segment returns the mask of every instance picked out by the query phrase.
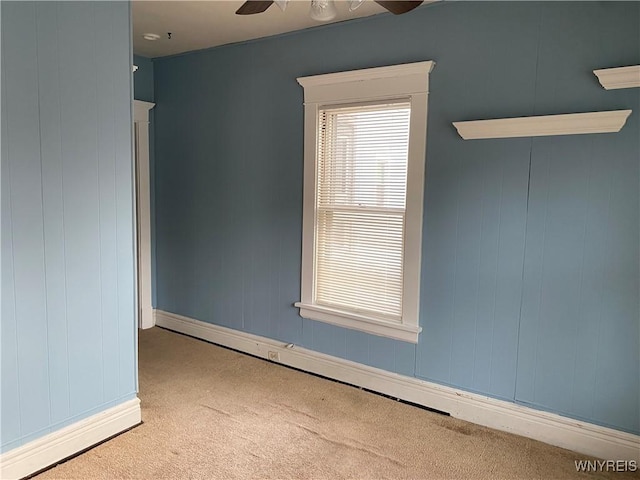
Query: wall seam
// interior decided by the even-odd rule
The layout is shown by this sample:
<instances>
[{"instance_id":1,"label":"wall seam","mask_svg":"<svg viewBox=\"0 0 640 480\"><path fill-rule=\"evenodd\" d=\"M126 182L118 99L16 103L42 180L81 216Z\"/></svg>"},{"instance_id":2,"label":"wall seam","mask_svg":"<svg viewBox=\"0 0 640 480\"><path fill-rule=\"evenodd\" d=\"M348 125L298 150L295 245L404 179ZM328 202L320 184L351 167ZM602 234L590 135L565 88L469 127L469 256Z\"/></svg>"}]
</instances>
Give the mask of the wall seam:
<instances>
[{"instance_id":1,"label":"wall seam","mask_svg":"<svg viewBox=\"0 0 640 480\"><path fill-rule=\"evenodd\" d=\"M475 386L476 384L476 364L475 360L477 356L478 318L480 295L482 255L482 243L484 231L485 219L485 207L486 165L483 165L481 187L480 191L482 196L480 204L480 230L478 242L478 265L476 279L475 292L476 296L475 301L474 331L473 352L473 360L471 384Z\"/></svg>"},{"instance_id":2,"label":"wall seam","mask_svg":"<svg viewBox=\"0 0 640 480\"><path fill-rule=\"evenodd\" d=\"M580 270L580 276L577 307L578 313L582 310L583 295L584 277L585 259L587 247L587 231L589 223L589 205L586 204L584 214L584 224L582 232L582 246ZM572 412L576 410L575 405L575 396L578 356L580 333L580 329L581 325L577 323L575 331L573 354L574 357L573 362L570 403ZM591 191L594 158L593 155L593 136L591 136L590 145L589 171L586 191L588 196Z\"/></svg>"},{"instance_id":3,"label":"wall seam","mask_svg":"<svg viewBox=\"0 0 640 480\"><path fill-rule=\"evenodd\" d=\"M496 262L495 277L493 295L493 311L491 317L491 336L489 360L489 390L492 390L493 371L494 359L494 350L495 344L494 340L496 335L496 318L498 293L498 289L500 266L500 253L501 243L503 202L504 184L504 166L501 170L500 189L498 207L498 226L496 246Z\"/></svg>"},{"instance_id":4,"label":"wall seam","mask_svg":"<svg viewBox=\"0 0 640 480\"><path fill-rule=\"evenodd\" d=\"M35 51L35 59L37 90L38 130L39 158L40 162L40 182L41 204L41 212L43 267L43 271L44 277L42 281L44 289L44 319L47 354L47 363L46 370L47 374L48 410L48 420L49 426L52 422L51 401L52 397L51 393L50 352L49 320L48 303L47 278L47 264L45 220L43 165L42 130L41 96L40 81L38 27L38 6L34 5L34 29Z\"/></svg>"},{"instance_id":5,"label":"wall seam","mask_svg":"<svg viewBox=\"0 0 640 480\"><path fill-rule=\"evenodd\" d=\"M62 226L63 246L62 250L63 258L64 275L65 335L65 350L66 354L67 394L67 416L71 415L71 398L70 383L69 360L69 350L68 346L69 342L68 309L68 295L67 272L66 237L65 214L65 205L64 198L65 194L64 181L64 173L63 136L62 126L63 110L61 101L59 98L59 108L58 112L60 129L58 130L60 138L60 171L61 193L61 208ZM61 85L60 64L60 31L58 11L60 7L56 4L56 16L55 20L56 26L56 36L58 60L56 63L58 80L58 85Z\"/></svg>"},{"instance_id":6,"label":"wall seam","mask_svg":"<svg viewBox=\"0 0 640 480\"><path fill-rule=\"evenodd\" d=\"M529 212L531 188L531 180L534 138L530 138L526 200L525 215L524 236L521 277L520 291L520 303L518 316L517 333L516 353L515 376L513 395L514 403L516 400L517 394L519 361L520 357L521 331L522 318L524 298L525 266L527 250L527 238L529 218ZM532 109L532 115L535 115L537 100L538 74L539 70L540 54L542 35L543 4L540 4L540 8L538 30L538 39L536 55L533 102Z\"/></svg>"},{"instance_id":7,"label":"wall seam","mask_svg":"<svg viewBox=\"0 0 640 480\"><path fill-rule=\"evenodd\" d=\"M102 279L103 274L102 261L103 255L102 240L102 207L101 202L102 192L100 178L100 161L99 118L100 114L98 105L99 77L97 73L99 70L96 65L95 85L96 89L96 122L95 126L96 170L96 182L98 205L98 238L99 252L98 259L99 273L98 277L100 296L100 305L99 309L100 329L102 387L102 402L105 402L105 369L104 346L104 318L103 314L104 300L104 287ZM93 51L94 61L97 64L98 55L97 50L97 41L94 37ZM94 31L96 31L96 12L94 6L92 12Z\"/></svg>"},{"instance_id":8,"label":"wall seam","mask_svg":"<svg viewBox=\"0 0 640 480\"><path fill-rule=\"evenodd\" d=\"M600 361L601 344L603 324L606 320L602 307L602 301L600 301L600 309L599 320L597 326L597 330L595 356L594 364L597 373L597 366ZM615 191L615 174L610 170L608 171L609 179L609 188L607 202L607 208L606 225L609 227L611 220L612 198ZM611 243L611 228L607 228L606 231L605 250L607 260L611 255L611 249L609 247ZM601 284L605 285L609 284L608 280L608 270L604 269L600 276L603 280ZM593 375L593 392L598 391L598 374ZM596 403L595 395L591 399L591 412L596 410L595 401ZM605 265L610 265L610 262L605 262ZM592 417L596 414L591 413Z\"/></svg>"},{"instance_id":9,"label":"wall seam","mask_svg":"<svg viewBox=\"0 0 640 480\"><path fill-rule=\"evenodd\" d=\"M15 272L14 251L13 218L13 207L11 181L11 164L9 156L9 134L2 142L6 142L6 167L9 171L5 173L9 177L8 186L8 191L9 209L11 213L10 234L12 257L11 267L12 265L13 289L14 331L14 340L16 347L15 355L16 369L16 385L18 401L18 437L22 437L23 428L22 427L22 421L20 395L20 375L18 330L17 327L17 304L15 292ZM2 90L2 100L5 106L5 118L1 120L7 124L6 129L8 134L8 123L9 111L7 106L6 89L6 68L1 68L2 76L2 81L5 86ZM0 28L2 44L6 46L5 33L5 28ZM5 55L1 54L2 64L4 64Z\"/></svg>"},{"instance_id":10,"label":"wall seam","mask_svg":"<svg viewBox=\"0 0 640 480\"><path fill-rule=\"evenodd\" d=\"M457 279L458 255L458 247L460 212L460 182L462 167L462 160L457 159L456 178L456 217L454 241L453 275L453 284L451 302L450 334L449 345L448 365L447 380L452 383L452 368L456 314Z\"/></svg>"},{"instance_id":11,"label":"wall seam","mask_svg":"<svg viewBox=\"0 0 640 480\"><path fill-rule=\"evenodd\" d=\"M120 342L121 338L121 302L120 287L121 289L120 274L119 241L120 236L119 233L119 214L118 202L119 198L118 183L118 155L117 152L113 164L113 182L115 210L115 240L116 260L115 264L116 278L116 342L118 355L117 382L117 390L119 395L122 390L122 378L121 374L122 368L122 354ZM112 118L113 122L114 142L117 129L115 112ZM111 36L115 37L114 27L112 22L111 31ZM130 4L129 7L129 24L131 27L130 14ZM132 31L129 27L129 35L131 39ZM136 124L132 121L132 132ZM134 81L131 78L130 83ZM135 202L132 207L135 208ZM136 368L136 376L137 374L137 366Z\"/></svg>"}]
</instances>

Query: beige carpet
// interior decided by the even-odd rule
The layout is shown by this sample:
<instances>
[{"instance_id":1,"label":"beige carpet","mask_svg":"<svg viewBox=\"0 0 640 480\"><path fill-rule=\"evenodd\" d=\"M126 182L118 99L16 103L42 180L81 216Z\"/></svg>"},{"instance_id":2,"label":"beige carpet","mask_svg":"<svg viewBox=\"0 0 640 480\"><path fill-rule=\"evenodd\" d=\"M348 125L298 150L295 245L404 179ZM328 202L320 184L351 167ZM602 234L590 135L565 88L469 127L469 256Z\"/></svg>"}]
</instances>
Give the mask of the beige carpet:
<instances>
[{"instance_id":1,"label":"beige carpet","mask_svg":"<svg viewBox=\"0 0 640 480\"><path fill-rule=\"evenodd\" d=\"M139 356L140 392L144 424L36 477L40 480L57 478L98 479L134 478L155 479L293 478L298 479L375 478L456 479L509 479L632 478L631 474L585 474L576 472L574 461L585 456L521 437L496 431L420 409L351 387L286 368L161 329L155 328L140 332Z\"/></svg>"}]
</instances>

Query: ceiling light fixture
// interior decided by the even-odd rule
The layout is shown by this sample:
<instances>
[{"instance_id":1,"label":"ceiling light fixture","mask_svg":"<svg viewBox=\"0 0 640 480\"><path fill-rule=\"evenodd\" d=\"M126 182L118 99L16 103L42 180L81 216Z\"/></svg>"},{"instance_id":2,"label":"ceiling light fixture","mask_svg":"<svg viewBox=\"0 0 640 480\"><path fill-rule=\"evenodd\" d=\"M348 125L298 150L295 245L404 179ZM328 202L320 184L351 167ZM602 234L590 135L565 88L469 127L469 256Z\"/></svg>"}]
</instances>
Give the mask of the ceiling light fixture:
<instances>
[{"instance_id":1,"label":"ceiling light fixture","mask_svg":"<svg viewBox=\"0 0 640 480\"><path fill-rule=\"evenodd\" d=\"M150 41L155 41L159 39L160 39L160 35L152 33L147 33L143 34L143 36L144 39Z\"/></svg>"},{"instance_id":2,"label":"ceiling light fixture","mask_svg":"<svg viewBox=\"0 0 640 480\"><path fill-rule=\"evenodd\" d=\"M251 15L263 13L272 5L276 3L283 12L290 0L246 0L235 13L238 15ZM311 4L310 15L312 19L319 21L330 21L337 17L337 12L334 0L311 0ZM379 5L388 11L395 15L404 14L416 8L422 4L424 0L373 0ZM356 10L366 0L348 0L348 7L350 12Z\"/></svg>"},{"instance_id":3,"label":"ceiling light fixture","mask_svg":"<svg viewBox=\"0 0 640 480\"><path fill-rule=\"evenodd\" d=\"M334 0L311 0L310 14L309 12L311 18L317 21L329 21L334 19L337 15L337 11Z\"/></svg>"},{"instance_id":4,"label":"ceiling light fixture","mask_svg":"<svg viewBox=\"0 0 640 480\"><path fill-rule=\"evenodd\" d=\"M287 5L289 2L289 0L275 0L275 4L279 7L282 12L284 12L286 9Z\"/></svg>"}]
</instances>

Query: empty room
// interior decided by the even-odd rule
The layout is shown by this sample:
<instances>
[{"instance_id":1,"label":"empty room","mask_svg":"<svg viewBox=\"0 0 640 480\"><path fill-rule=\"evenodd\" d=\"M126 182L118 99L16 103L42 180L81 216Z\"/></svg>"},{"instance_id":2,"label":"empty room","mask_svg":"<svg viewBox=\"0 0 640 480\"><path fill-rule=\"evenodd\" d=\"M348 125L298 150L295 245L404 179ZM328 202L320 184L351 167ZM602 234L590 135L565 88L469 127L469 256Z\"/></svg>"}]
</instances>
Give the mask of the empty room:
<instances>
[{"instance_id":1,"label":"empty room","mask_svg":"<svg viewBox=\"0 0 640 480\"><path fill-rule=\"evenodd\" d=\"M1 180L0 479L246 479L491 479L640 478L640 1L458 1L452 0L9 1L1 0Z\"/></svg>"}]
</instances>

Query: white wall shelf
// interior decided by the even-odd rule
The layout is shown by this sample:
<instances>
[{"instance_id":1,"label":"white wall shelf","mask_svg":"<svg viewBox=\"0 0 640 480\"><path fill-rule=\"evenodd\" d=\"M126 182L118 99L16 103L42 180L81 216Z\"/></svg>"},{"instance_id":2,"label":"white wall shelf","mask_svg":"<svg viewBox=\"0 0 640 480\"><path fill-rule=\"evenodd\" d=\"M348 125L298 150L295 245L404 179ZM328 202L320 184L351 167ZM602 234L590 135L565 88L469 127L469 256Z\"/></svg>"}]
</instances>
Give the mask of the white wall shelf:
<instances>
[{"instance_id":1,"label":"white wall shelf","mask_svg":"<svg viewBox=\"0 0 640 480\"><path fill-rule=\"evenodd\" d=\"M640 65L636 65L630 66L594 70L593 72L597 77L602 87L607 90L629 88L640 87Z\"/></svg>"},{"instance_id":2,"label":"white wall shelf","mask_svg":"<svg viewBox=\"0 0 640 480\"><path fill-rule=\"evenodd\" d=\"M462 138L466 140L475 139L506 138L561 135L569 135L619 132L624 125L632 110L619 110L617 111L608 111L524 117L455 122L453 124Z\"/></svg>"}]
</instances>

